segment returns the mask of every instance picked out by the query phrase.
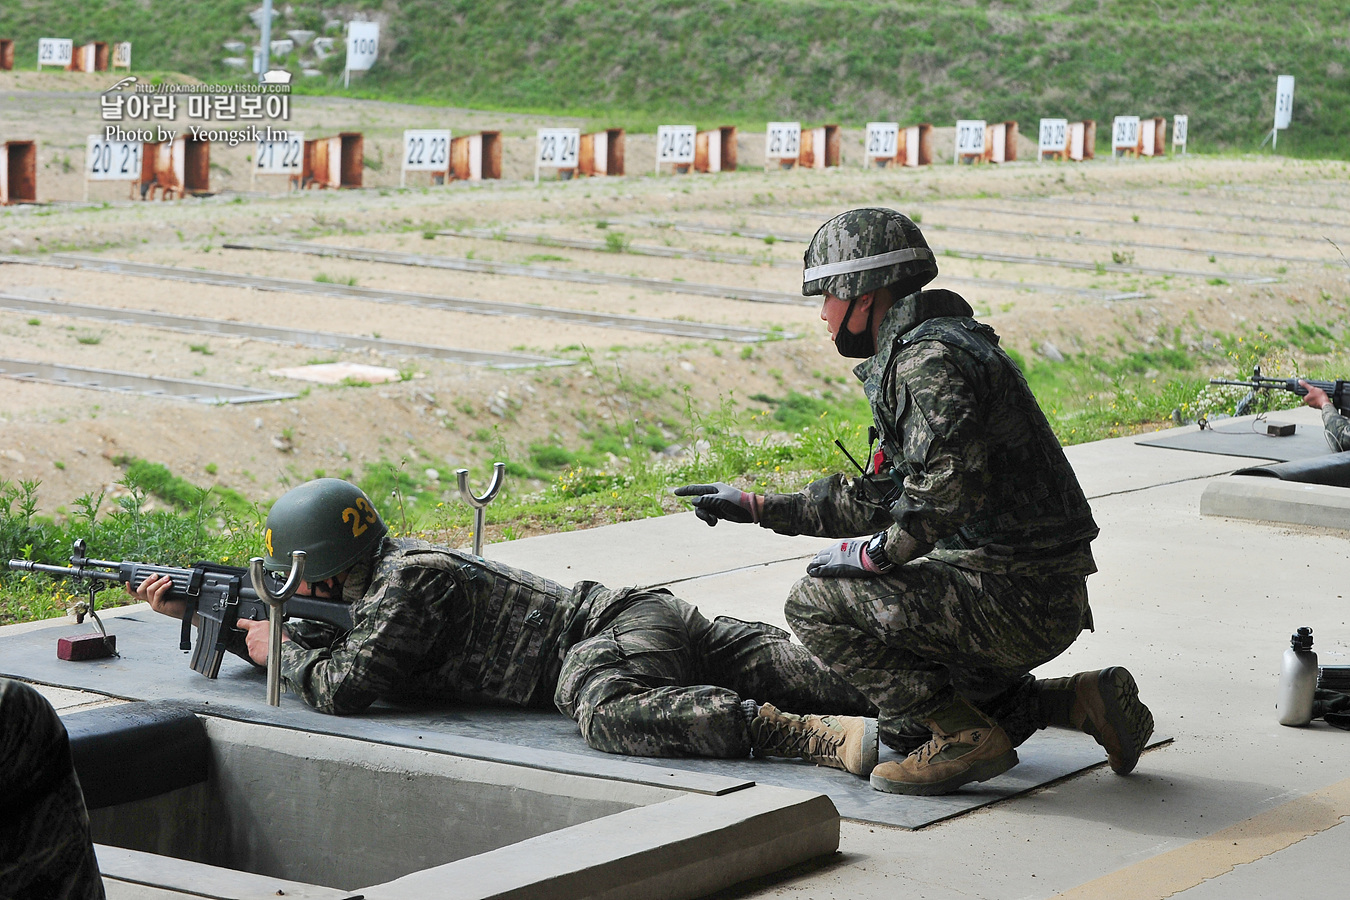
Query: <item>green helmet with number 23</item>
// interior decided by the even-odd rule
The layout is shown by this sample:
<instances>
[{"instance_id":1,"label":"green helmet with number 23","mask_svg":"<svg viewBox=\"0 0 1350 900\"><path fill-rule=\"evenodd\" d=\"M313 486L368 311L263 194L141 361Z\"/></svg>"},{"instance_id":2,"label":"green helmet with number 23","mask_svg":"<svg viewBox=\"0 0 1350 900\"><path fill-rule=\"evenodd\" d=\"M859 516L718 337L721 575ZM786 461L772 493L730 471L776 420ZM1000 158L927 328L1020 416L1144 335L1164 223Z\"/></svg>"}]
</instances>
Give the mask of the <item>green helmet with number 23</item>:
<instances>
[{"instance_id":1,"label":"green helmet with number 23","mask_svg":"<svg viewBox=\"0 0 1350 900\"><path fill-rule=\"evenodd\" d=\"M387 532L387 527L363 491L355 485L340 479L322 478L307 482L285 493L273 505L266 520L264 533L265 569L282 572L290 570L292 550L302 550L307 554L304 580L311 583L323 581L345 570L374 548Z\"/></svg>"}]
</instances>

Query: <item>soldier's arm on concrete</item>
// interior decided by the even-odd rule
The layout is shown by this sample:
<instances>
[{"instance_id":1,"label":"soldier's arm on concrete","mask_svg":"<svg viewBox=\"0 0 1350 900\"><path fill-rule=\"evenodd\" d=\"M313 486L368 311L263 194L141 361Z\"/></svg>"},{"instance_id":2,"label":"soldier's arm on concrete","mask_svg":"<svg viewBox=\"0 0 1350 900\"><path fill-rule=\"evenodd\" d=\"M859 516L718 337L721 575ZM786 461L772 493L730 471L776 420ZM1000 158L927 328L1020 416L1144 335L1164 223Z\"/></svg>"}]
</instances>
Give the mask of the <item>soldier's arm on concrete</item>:
<instances>
[{"instance_id":1,"label":"soldier's arm on concrete","mask_svg":"<svg viewBox=\"0 0 1350 900\"><path fill-rule=\"evenodd\" d=\"M296 641L283 644L283 676L288 686L312 707L324 712L341 715L360 712L381 696L393 693L413 675L446 661L427 662L437 639L444 631L437 619L437 610L457 587L449 573L418 567L407 567L374 580L364 596L352 606L353 629L329 645L307 650Z\"/></svg>"}]
</instances>

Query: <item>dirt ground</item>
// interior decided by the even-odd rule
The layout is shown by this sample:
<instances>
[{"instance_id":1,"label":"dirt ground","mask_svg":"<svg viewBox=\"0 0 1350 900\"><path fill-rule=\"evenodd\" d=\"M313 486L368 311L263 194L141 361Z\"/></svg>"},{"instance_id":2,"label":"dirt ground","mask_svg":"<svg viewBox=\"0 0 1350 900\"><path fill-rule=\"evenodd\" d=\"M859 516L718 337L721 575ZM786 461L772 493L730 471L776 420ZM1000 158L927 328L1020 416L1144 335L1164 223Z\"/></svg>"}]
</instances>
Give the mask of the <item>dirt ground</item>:
<instances>
[{"instance_id":1,"label":"dirt ground","mask_svg":"<svg viewBox=\"0 0 1350 900\"><path fill-rule=\"evenodd\" d=\"M705 411L729 396L817 394L850 378L848 363L833 351L813 304L760 303L639 288L227 248L229 241L284 237L343 247L500 262L793 293L799 290L801 242L831 213L858 205L892 206L920 219L943 269L936 285L958 290L1021 353L1105 352L1113 346L1196 346L1214 333L1344 318L1350 286L1340 248L1350 247L1350 198L1345 165L1254 157L960 167L941 164L920 170L862 170L855 154L844 169L766 173L752 163L763 136L742 134L742 172L652 178L650 147L630 136L628 178L527 182L532 129L563 120L331 99L293 97L297 126L312 131L364 130L368 157L383 154L382 168L366 170L367 190L266 194L282 185L247 184L246 147L212 149L214 196L166 203L128 202L125 185L95 185L93 204L81 204L84 136L99 129L97 100L79 76L4 73L0 85L0 135L39 141L39 205L0 209L0 295L407 341L444 347L523 352L580 361L566 367L495 369L427 358L328 350L44 312L0 311L0 357L297 392L296 399L255 404L213 405L0 378L0 480L40 479L44 512L52 513L122 477L112 460L121 453L149 459L198 484L221 483L262 501L319 471L334 475L383 459L444 477L461 465L482 472L501 447L518 458L532 442L580 445L579 433L597 423L661 415L671 444L679 443L685 396ZM325 296L106 273L51 265L64 252L177 267L198 278L206 270L462 298L781 330L789 339L747 344L560 322L534 316L465 313L348 296ZM509 136L507 181L397 189L398 134L404 127L502 128ZM469 228L587 239L732 254L754 265L556 248L423 232ZM411 377L388 384L324 386L268 374L283 367L339 360L389 366ZM653 221L737 232L714 235L655 226ZM616 391L618 378L640 389Z\"/></svg>"}]
</instances>

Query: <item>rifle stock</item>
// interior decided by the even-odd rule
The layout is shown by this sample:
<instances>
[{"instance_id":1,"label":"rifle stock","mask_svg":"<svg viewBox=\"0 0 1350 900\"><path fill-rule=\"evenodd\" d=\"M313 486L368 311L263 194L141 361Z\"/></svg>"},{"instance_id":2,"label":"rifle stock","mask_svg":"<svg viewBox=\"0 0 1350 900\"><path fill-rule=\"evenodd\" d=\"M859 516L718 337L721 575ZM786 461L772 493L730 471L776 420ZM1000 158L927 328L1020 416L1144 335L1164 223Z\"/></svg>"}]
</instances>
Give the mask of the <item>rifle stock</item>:
<instances>
[{"instance_id":1,"label":"rifle stock","mask_svg":"<svg viewBox=\"0 0 1350 900\"><path fill-rule=\"evenodd\" d=\"M123 583L136 590L151 576L168 576L172 582L164 599L186 601L180 637L180 650L191 650L190 667L211 679L216 678L232 633L242 632L237 623L239 619L267 620L268 606L259 596L246 569L212 562L199 562L189 569L132 561L110 561L91 559L85 555L85 541L76 540L69 567L43 564L24 560L9 560L9 568L18 571L42 573L87 582ZM295 595L287 603L286 616L323 622L348 631L352 626L350 607L345 603ZM190 637L195 618L198 633L195 645Z\"/></svg>"}]
</instances>

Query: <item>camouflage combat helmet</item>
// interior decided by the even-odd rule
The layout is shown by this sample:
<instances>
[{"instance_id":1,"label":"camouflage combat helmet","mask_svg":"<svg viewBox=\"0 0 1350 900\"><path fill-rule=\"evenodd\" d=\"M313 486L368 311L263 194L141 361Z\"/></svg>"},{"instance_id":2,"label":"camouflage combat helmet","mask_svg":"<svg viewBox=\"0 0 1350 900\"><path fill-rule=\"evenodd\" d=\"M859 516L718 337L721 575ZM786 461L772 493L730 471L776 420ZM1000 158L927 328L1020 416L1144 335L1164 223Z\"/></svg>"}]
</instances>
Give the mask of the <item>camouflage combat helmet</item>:
<instances>
[{"instance_id":1,"label":"camouflage combat helmet","mask_svg":"<svg viewBox=\"0 0 1350 900\"><path fill-rule=\"evenodd\" d=\"M934 257L919 228L907 217L893 210L881 208L859 208L839 214L820 227L805 252L802 294L809 296L829 293L843 300L851 300L882 287L897 285L896 301L917 291L937 277L938 269Z\"/></svg>"},{"instance_id":2,"label":"camouflage combat helmet","mask_svg":"<svg viewBox=\"0 0 1350 900\"><path fill-rule=\"evenodd\" d=\"M307 553L304 579L311 583L323 581L345 570L373 548L387 534L387 527L362 490L347 481L331 478L322 478L307 482L285 493L273 505L266 520L264 534L264 567L272 571L289 571L292 550L303 550Z\"/></svg>"}]
</instances>

